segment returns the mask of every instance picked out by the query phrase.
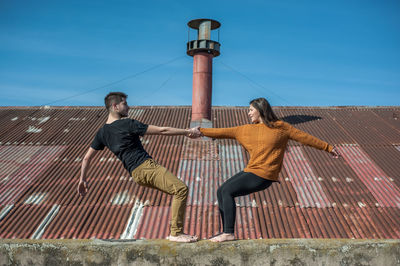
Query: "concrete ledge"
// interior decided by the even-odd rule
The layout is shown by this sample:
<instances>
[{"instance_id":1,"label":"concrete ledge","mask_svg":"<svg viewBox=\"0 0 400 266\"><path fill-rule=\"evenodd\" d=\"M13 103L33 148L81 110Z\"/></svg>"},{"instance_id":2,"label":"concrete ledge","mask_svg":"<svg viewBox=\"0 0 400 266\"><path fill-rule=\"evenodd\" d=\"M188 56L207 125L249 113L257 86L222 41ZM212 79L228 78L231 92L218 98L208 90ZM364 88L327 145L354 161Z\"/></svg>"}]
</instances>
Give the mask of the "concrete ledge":
<instances>
[{"instance_id":1,"label":"concrete ledge","mask_svg":"<svg viewBox=\"0 0 400 266\"><path fill-rule=\"evenodd\" d=\"M0 265L50 265L54 266L73 265L252 265L308 265L383 265L387 266L400 265L400 240L354 240L342 239L338 240L326 239L298 239L244 240L217 244L209 241L201 241L196 243L186 244L171 243L165 240L111 241L101 240L18 240L2 239L0 243Z\"/></svg>"}]
</instances>

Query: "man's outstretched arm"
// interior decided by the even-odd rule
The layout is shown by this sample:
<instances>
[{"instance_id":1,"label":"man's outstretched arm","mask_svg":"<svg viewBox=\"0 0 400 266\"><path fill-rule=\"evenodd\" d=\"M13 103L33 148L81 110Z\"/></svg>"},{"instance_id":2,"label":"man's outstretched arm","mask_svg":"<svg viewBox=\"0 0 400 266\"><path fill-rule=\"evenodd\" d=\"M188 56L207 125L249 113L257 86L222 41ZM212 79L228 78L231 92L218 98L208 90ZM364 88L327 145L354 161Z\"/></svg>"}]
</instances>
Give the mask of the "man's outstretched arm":
<instances>
[{"instance_id":1,"label":"man's outstretched arm","mask_svg":"<svg viewBox=\"0 0 400 266\"><path fill-rule=\"evenodd\" d=\"M187 129L183 129L168 127L160 127L152 125L149 125L145 134L152 135L183 135L192 138L196 138L201 136L202 135L198 128Z\"/></svg>"},{"instance_id":2,"label":"man's outstretched arm","mask_svg":"<svg viewBox=\"0 0 400 266\"><path fill-rule=\"evenodd\" d=\"M91 159L96 152L96 150L91 147L90 147L85 156L82 162L80 179L79 181L78 188L78 192L81 196L85 196L85 195L88 191L88 184L86 180L86 174L88 171L90 167L90 163Z\"/></svg>"}]
</instances>

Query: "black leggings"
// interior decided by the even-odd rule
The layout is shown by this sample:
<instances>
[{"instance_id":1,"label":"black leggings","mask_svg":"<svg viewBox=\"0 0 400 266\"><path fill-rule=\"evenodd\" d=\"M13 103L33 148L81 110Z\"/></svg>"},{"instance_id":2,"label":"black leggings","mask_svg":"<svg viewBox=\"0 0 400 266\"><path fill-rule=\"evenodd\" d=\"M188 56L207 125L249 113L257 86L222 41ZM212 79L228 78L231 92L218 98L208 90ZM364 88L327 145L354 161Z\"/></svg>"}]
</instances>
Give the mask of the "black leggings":
<instances>
[{"instance_id":1,"label":"black leggings","mask_svg":"<svg viewBox=\"0 0 400 266\"><path fill-rule=\"evenodd\" d=\"M217 193L220 214L222 219L223 231L225 233L234 233L234 229L236 213L236 206L234 198L240 196L248 195L248 194L266 189L271 185L273 181L267 180L260 177L252 173L242 171L235 175L229 179L218 188Z\"/></svg>"}]
</instances>

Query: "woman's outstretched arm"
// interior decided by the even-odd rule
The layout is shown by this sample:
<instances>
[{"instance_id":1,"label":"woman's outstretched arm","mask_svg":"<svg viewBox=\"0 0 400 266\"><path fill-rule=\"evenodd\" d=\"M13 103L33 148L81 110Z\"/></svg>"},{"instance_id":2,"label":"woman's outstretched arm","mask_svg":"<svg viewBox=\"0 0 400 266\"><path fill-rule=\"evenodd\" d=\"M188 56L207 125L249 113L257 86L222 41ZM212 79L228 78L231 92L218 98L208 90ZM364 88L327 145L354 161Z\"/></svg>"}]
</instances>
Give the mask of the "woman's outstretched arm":
<instances>
[{"instance_id":1,"label":"woman's outstretched arm","mask_svg":"<svg viewBox=\"0 0 400 266\"><path fill-rule=\"evenodd\" d=\"M235 139L238 129L238 127L232 127L230 128L200 128L200 132L205 136L212 138L226 138Z\"/></svg>"},{"instance_id":2,"label":"woman's outstretched arm","mask_svg":"<svg viewBox=\"0 0 400 266\"><path fill-rule=\"evenodd\" d=\"M289 138L296 141L301 143L315 148L329 152L334 158L338 158L340 155L338 151L335 147L324 141L320 139L294 127L287 123L285 123L289 134Z\"/></svg>"}]
</instances>

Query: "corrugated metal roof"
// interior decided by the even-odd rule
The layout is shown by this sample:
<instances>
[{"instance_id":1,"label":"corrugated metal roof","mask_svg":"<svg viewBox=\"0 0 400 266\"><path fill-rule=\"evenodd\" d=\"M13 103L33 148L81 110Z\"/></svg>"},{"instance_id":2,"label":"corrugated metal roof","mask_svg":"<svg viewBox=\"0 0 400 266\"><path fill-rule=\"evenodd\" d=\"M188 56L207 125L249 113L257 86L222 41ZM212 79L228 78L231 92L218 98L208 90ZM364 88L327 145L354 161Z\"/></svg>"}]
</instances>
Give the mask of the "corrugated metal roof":
<instances>
[{"instance_id":1,"label":"corrugated metal roof","mask_svg":"<svg viewBox=\"0 0 400 266\"><path fill-rule=\"evenodd\" d=\"M90 187L88 195L82 198L76 191L82 159L97 130L106 121L106 111L101 107L53 107L49 108L27 107L0 107L0 238L111 238L119 239L146 238L164 238L168 235L171 197L158 191L139 186L132 180L117 158L108 150L97 153L93 160L89 176ZM400 107L275 107L275 111L281 118L297 127L337 146L344 157L334 160L327 153L290 141L279 178L282 183L274 183L269 189L237 199L236 236L241 239L274 238L400 238L400 122ZM219 231L220 225L216 195L217 187L245 166L248 160L248 155L235 140L212 140L207 138L192 140L179 136L172 137L151 135L142 137L142 142L147 151L161 164L168 168L189 186L189 195L185 223L185 232L207 238ZM130 117L154 125L186 128L190 126L190 107L135 107L130 110ZM212 121L214 127L229 127L248 123L247 107L212 107Z\"/></svg>"}]
</instances>

